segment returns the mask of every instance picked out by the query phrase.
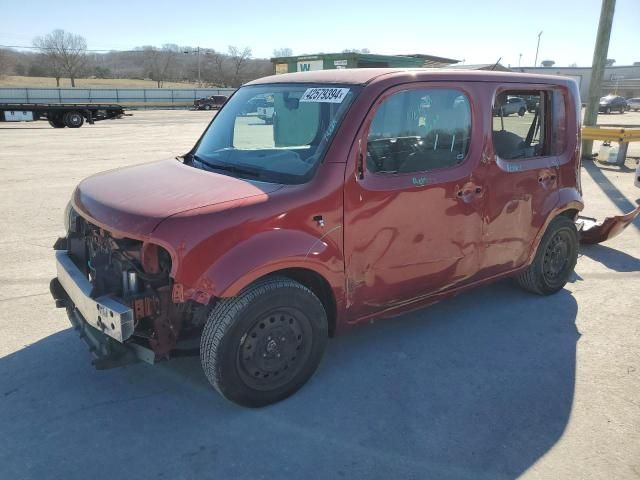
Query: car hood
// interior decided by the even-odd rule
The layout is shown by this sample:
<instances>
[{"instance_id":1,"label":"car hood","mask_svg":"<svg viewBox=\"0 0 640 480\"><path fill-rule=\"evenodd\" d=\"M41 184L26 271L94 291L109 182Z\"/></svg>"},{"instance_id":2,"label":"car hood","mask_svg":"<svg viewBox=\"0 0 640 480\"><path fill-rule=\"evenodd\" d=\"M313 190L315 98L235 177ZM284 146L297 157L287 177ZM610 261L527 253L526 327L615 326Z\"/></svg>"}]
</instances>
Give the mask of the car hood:
<instances>
[{"instance_id":1,"label":"car hood","mask_svg":"<svg viewBox=\"0 0 640 480\"><path fill-rule=\"evenodd\" d=\"M283 185L241 179L190 167L176 160L172 159L104 172L87 178L79 184L74 193L72 203L77 212L91 222L116 234L142 237L151 234L161 221L173 215L189 210L217 204L228 203L230 208L247 198L259 196L267 198L269 194L281 188Z\"/></svg>"}]
</instances>

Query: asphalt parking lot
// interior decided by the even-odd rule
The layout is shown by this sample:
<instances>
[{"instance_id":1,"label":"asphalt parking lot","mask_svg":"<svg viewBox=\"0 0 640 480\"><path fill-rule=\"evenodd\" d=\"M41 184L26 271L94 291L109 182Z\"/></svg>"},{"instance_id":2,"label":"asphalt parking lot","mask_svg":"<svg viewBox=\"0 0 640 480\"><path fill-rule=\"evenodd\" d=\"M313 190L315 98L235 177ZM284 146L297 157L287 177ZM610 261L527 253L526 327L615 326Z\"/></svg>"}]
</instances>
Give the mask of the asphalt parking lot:
<instances>
[{"instance_id":1,"label":"asphalt parking lot","mask_svg":"<svg viewBox=\"0 0 640 480\"><path fill-rule=\"evenodd\" d=\"M304 479L465 479L540 478L640 478L640 218L620 236L603 245L582 247L574 278L560 294L545 298L528 295L507 280L473 291L412 314L360 328L330 342L322 365L308 384L289 400L260 410L247 410L223 401L208 384L196 358L183 358L151 367L141 364L105 371L94 371L85 345L70 328L64 311L55 309L47 287L54 274L52 243L62 233L62 212L76 183L90 174L117 167L171 157L185 152L196 140L213 114L209 112L172 111L141 111L120 120L102 122L75 130L50 128L47 123L0 125L0 263L0 445L0 479L144 478ZM640 190L633 185L634 160L628 159L625 169L586 161L582 170L586 215L598 218L631 210L640 198ZM640 113L604 116L603 123L640 124ZM638 156L638 144L628 153Z\"/></svg>"}]
</instances>

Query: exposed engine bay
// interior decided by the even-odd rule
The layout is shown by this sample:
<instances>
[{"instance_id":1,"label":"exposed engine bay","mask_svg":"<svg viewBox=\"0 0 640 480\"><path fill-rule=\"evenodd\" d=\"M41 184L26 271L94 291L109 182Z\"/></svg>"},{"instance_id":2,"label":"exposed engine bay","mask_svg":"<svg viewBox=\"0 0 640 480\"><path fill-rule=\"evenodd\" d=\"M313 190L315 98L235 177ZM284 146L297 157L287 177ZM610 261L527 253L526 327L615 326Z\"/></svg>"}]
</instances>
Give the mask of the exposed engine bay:
<instances>
[{"instance_id":1,"label":"exposed engine bay","mask_svg":"<svg viewBox=\"0 0 640 480\"><path fill-rule=\"evenodd\" d=\"M67 238L60 238L55 246L56 250L65 250L75 265L91 285L91 298L111 297L130 307L133 313L133 333L123 344L133 344L151 350L153 361L171 356L193 352L187 349L177 350L178 342L198 337L204 324L203 306L192 302L178 302L173 299L172 292L174 284L171 276L171 256L166 250L157 245L127 238L118 238L107 231L88 222L74 212L70 212ZM109 319L107 314L103 324L98 316L98 326L104 333L109 334ZM72 301L68 300L65 305L69 309L76 309Z\"/></svg>"}]
</instances>

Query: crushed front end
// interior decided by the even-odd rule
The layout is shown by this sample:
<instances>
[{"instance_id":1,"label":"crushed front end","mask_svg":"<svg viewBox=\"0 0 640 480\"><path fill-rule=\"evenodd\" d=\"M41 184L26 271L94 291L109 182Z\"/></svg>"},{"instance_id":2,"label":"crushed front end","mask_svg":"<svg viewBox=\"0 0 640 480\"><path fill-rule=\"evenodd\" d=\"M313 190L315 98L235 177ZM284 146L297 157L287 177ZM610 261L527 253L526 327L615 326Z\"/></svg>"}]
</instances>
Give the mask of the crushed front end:
<instances>
[{"instance_id":1,"label":"crushed front end","mask_svg":"<svg viewBox=\"0 0 640 480\"><path fill-rule=\"evenodd\" d=\"M199 336L204 318L201 317L204 306L173 300L173 282L170 276L172 259L168 252L160 246L152 243L117 236L89 222L70 209L68 213L67 235L55 243L57 276L51 282L51 292L58 307L66 308L71 323L89 345L96 368L108 368L139 360L151 363L183 353L194 353L192 349L178 348L180 343L187 346L190 340Z\"/></svg>"}]
</instances>

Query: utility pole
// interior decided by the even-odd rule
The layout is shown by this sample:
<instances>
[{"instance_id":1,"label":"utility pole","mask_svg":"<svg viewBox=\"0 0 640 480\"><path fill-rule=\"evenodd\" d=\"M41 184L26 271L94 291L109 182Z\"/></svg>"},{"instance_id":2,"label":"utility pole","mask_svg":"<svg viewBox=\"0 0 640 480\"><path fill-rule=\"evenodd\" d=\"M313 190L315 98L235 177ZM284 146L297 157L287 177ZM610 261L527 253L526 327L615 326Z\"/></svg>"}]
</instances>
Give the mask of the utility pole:
<instances>
[{"instance_id":1,"label":"utility pole","mask_svg":"<svg viewBox=\"0 0 640 480\"><path fill-rule=\"evenodd\" d=\"M537 64L538 55L540 43L540 38L543 32L544 31L540 31L537 36L538 36L537 45L534 63L534 67L535 67L539 66Z\"/></svg>"},{"instance_id":2,"label":"utility pole","mask_svg":"<svg viewBox=\"0 0 640 480\"><path fill-rule=\"evenodd\" d=\"M197 66L198 74L197 72L198 78L198 87L202 87L201 78L201 67L200 54L201 48L198 46L195 51L195 52L197 56ZM194 54L193 50L186 50L182 52L185 54Z\"/></svg>"},{"instance_id":3,"label":"utility pole","mask_svg":"<svg viewBox=\"0 0 640 480\"><path fill-rule=\"evenodd\" d=\"M607 57L616 0L602 0L602 4L601 11L593 57L592 68L589 90L584 118L584 126L595 126L597 122L598 109ZM592 158L593 140L583 140L582 145L582 156L588 158Z\"/></svg>"},{"instance_id":4,"label":"utility pole","mask_svg":"<svg viewBox=\"0 0 640 480\"><path fill-rule=\"evenodd\" d=\"M522 53L519 54L518 68L522 67L521 66L521 63Z\"/></svg>"}]
</instances>

